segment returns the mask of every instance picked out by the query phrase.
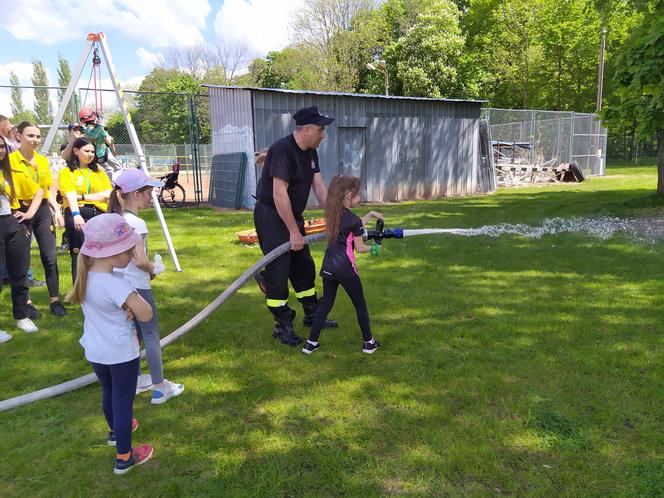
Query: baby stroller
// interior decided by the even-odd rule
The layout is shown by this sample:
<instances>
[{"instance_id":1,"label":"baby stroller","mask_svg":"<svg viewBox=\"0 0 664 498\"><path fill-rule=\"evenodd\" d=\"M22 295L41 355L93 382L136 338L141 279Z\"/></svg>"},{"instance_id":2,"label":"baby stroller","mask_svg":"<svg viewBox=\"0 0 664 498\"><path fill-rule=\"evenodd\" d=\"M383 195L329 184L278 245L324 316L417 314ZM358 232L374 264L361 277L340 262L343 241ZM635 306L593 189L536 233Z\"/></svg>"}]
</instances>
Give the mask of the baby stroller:
<instances>
[{"instance_id":1,"label":"baby stroller","mask_svg":"<svg viewBox=\"0 0 664 498\"><path fill-rule=\"evenodd\" d=\"M164 186L160 190L158 196L159 202L169 208L178 208L182 206L186 199L185 189L178 181L180 167L180 163L176 162L172 167L172 171L166 175L158 178L164 182Z\"/></svg>"}]
</instances>

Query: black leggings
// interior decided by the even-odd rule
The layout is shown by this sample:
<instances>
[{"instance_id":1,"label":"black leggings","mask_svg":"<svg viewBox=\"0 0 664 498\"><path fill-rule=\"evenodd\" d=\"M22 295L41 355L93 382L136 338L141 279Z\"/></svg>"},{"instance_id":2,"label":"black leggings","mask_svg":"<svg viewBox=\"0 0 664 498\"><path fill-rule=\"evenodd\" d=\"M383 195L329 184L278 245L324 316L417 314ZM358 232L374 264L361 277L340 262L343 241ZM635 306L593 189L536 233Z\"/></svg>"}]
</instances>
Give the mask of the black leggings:
<instances>
[{"instance_id":1,"label":"black leggings","mask_svg":"<svg viewBox=\"0 0 664 498\"><path fill-rule=\"evenodd\" d=\"M38 245L41 260L45 273L45 277L50 297L54 298L59 296L59 276L56 255L56 238L53 226L52 214L47 201L42 201L30 223L31 228Z\"/></svg>"},{"instance_id":2,"label":"black leggings","mask_svg":"<svg viewBox=\"0 0 664 498\"><path fill-rule=\"evenodd\" d=\"M313 323L309 339L312 342L317 342L326 319L334 304L336 297L338 286L341 285L349 296L355 308L359 325L361 330L364 342L370 341L372 337L368 311L360 278L358 276L339 281L325 278L323 278L323 295L320 301Z\"/></svg>"},{"instance_id":3,"label":"black leggings","mask_svg":"<svg viewBox=\"0 0 664 498\"><path fill-rule=\"evenodd\" d=\"M29 291L27 281L27 273L29 264L30 232L26 225L19 223L12 214L0 216L0 266L6 263L10 280L13 314L14 318L18 320L28 317L29 310L27 304L29 297ZM2 279L0 279L0 291L2 288Z\"/></svg>"},{"instance_id":4,"label":"black leggings","mask_svg":"<svg viewBox=\"0 0 664 498\"><path fill-rule=\"evenodd\" d=\"M84 241L84 235L82 231L77 231L75 228L72 214L70 208L66 208L64 211L65 229L67 234L69 251L71 256L71 264L72 282L75 282L77 271L77 258ZM80 212L85 222L98 215L103 213L103 211L92 205L79 205Z\"/></svg>"}]
</instances>

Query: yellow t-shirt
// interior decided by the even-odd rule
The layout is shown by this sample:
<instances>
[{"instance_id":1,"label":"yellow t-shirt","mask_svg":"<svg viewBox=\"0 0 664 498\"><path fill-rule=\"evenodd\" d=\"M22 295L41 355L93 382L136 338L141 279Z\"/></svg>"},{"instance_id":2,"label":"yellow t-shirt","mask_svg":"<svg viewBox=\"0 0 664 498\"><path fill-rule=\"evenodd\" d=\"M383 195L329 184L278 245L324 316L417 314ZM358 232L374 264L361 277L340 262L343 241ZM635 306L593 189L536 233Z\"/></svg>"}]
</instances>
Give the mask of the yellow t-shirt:
<instances>
[{"instance_id":1,"label":"yellow t-shirt","mask_svg":"<svg viewBox=\"0 0 664 498\"><path fill-rule=\"evenodd\" d=\"M52 177L49 164L47 158L34 151L34 158L36 166L33 166L22 154L20 150L16 150L9 155L9 158L12 171L17 172L21 172L30 176L44 191L44 199L48 199L49 195L49 187L54 184ZM30 201L31 199L27 199L20 197L24 201Z\"/></svg>"},{"instance_id":2,"label":"yellow t-shirt","mask_svg":"<svg viewBox=\"0 0 664 498\"><path fill-rule=\"evenodd\" d=\"M100 168L96 173L87 167L75 169L73 172L67 166L59 171L58 181L59 189L63 198L63 207L70 207L66 197L66 192L74 192L78 195L84 195L97 193L113 189L107 174ZM104 201L84 201L78 200L79 206L83 204L96 206L106 213L108 207L108 203Z\"/></svg>"},{"instance_id":3,"label":"yellow t-shirt","mask_svg":"<svg viewBox=\"0 0 664 498\"><path fill-rule=\"evenodd\" d=\"M12 172L12 177L16 194L12 203L11 200L11 189L9 183L5 179L3 174L0 170L0 192L7 196L10 200L10 209L19 209L20 206L19 199L25 199L29 202L36 194L40 190L40 186L27 175L21 172Z\"/></svg>"}]
</instances>

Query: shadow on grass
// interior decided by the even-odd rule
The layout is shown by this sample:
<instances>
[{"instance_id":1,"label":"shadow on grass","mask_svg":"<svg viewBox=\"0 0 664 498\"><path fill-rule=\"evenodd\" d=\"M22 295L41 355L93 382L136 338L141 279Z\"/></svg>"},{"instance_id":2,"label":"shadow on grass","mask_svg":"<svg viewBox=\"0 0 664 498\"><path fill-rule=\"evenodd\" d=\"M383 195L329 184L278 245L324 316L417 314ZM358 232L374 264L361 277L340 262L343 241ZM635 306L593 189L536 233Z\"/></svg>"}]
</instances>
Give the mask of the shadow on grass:
<instances>
[{"instance_id":1,"label":"shadow on grass","mask_svg":"<svg viewBox=\"0 0 664 498\"><path fill-rule=\"evenodd\" d=\"M309 358L270 339L272 324L259 291L250 283L200 327L164 351L166 377L186 384L185 394L161 407L151 407L145 394L138 397L134 409L142 425L134 440L156 445L155 460L123 482L111 475L112 451L104 445L105 429L99 408L99 387L89 388L0 415L0 478L7 494L90 495L112 495L149 486L156 495L297 496L335 496L535 494L539 495L630 494L655 491L661 470L648 455L657 455L664 442L657 408L662 403L662 339L658 336L664 267L658 246L636 245L620 237L603 242L577 233L539 239L429 236L386 242L381 258L359 257L374 332L384 347L373 357L362 355L360 334L349 299L342 292L332 313L342 327L322 334L322 350ZM155 283L163 331L171 331L202 308L259 257L260 251L231 243L234 232L251 224L250 214L221 215L202 209L174 214L172 230L186 273L166 275ZM406 228L468 226L502 222L539 222L547 216L611 212L634 213L623 203L650 195L646 188L626 191L511 191L492 197L444 200L379 208ZM56 335L56 325L42 336L16 338L18 346L0 367L3 393L23 393L26 386L67 375L67 366L86 369L77 340L81 312L74 312ZM156 238L150 249L163 251L163 242ZM320 245L313 251L318 263L323 252Z\"/></svg>"}]
</instances>

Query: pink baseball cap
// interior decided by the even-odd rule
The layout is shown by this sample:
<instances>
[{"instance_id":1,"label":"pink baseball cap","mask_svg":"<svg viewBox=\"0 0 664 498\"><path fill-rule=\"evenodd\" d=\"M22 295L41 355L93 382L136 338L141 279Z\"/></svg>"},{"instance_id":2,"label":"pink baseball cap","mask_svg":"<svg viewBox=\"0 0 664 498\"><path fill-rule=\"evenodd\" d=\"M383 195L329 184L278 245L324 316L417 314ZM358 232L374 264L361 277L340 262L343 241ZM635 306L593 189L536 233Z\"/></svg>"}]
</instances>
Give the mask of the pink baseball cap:
<instances>
[{"instance_id":1,"label":"pink baseball cap","mask_svg":"<svg viewBox=\"0 0 664 498\"><path fill-rule=\"evenodd\" d=\"M95 258L99 258L113 256L124 252L136 246L141 238L125 220L121 215L114 214L101 214L91 219L85 223L84 230L85 241L79 253Z\"/></svg>"},{"instance_id":2,"label":"pink baseball cap","mask_svg":"<svg viewBox=\"0 0 664 498\"><path fill-rule=\"evenodd\" d=\"M135 168L128 168L121 171L114 179L115 185L121 189L123 193L128 193L136 191L148 186L155 187L159 187L163 186L163 182L152 179L144 173L141 169Z\"/></svg>"}]
</instances>

